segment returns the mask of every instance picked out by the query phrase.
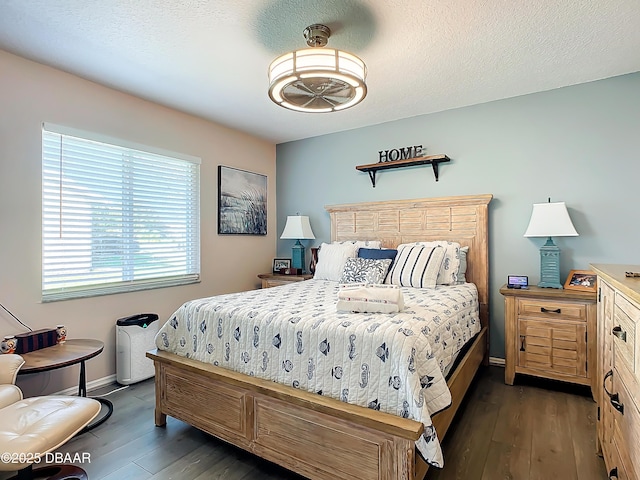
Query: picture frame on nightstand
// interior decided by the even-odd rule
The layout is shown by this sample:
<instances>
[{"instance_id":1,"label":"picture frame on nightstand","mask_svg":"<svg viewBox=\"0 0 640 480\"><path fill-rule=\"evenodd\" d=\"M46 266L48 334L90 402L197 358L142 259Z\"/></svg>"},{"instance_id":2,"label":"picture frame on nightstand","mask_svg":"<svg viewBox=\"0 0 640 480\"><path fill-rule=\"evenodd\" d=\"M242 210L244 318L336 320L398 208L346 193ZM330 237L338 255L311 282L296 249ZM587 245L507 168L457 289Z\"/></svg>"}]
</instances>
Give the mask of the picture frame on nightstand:
<instances>
[{"instance_id":1,"label":"picture frame on nightstand","mask_svg":"<svg viewBox=\"0 0 640 480\"><path fill-rule=\"evenodd\" d=\"M595 272L587 270L571 270L564 284L564 289L573 290L595 292L597 288L597 276Z\"/></svg>"},{"instance_id":2,"label":"picture frame on nightstand","mask_svg":"<svg viewBox=\"0 0 640 480\"><path fill-rule=\"evenodd\" d=\"M272 272L275 273L281 273L280 271L283 269L287 269L291 268L291 259L289 258L274 258L273 261L273 265Z\"/></svg>"}]
</instances>

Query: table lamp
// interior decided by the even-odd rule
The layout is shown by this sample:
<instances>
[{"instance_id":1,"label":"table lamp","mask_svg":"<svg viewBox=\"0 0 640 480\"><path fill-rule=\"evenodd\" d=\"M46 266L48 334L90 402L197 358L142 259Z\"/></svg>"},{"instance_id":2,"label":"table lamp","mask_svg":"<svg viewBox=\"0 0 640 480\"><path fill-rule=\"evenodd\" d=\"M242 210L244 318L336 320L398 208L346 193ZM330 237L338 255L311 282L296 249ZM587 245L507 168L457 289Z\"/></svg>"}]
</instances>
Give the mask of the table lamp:
<instances>
[{"instance_id":1,"label":"table lamp","mask_svg":"<svg viewBox=\"0 0 640 480\"><path fill-rule=\"evenodd\" d=\"M294 215L296 216L288 216L284 230L280 238L283 239L295 239L296 241L292 248L292 268L303 269L305 264L305 247L301 244L300 240L309 239L315 239L312 229L311 229L308 216Z\"/></svg>"},{"instance_id":2,"label":"table lamp","mask_svg":"<svg viewBox=\"0 0 640 480\"><path fill-rule=\"evenodd\" d=\"M540 261L541 271L539 287L554 288L564 288L560 282L560 249L554 243L551 237L566 236L579 236L573 225L564 202L552 202L534 204L529 224L523 237L547 237L547 241L540 249Z\"/></svg>"}]
</instances>

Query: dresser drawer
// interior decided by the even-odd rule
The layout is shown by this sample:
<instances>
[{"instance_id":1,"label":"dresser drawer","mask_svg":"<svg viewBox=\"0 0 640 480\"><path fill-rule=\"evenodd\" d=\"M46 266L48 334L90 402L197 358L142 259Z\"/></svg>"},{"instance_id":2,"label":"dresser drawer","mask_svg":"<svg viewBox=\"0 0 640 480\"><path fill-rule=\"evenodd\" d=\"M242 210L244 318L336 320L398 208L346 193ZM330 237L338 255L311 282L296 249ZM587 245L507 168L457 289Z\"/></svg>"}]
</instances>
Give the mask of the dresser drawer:
<instances>
[{"instance_id":1,"label":"dresser drawer","mask_svg":"<svg viewBox=\"0 0 640 480\"><path fill-rule=\"evenodd\" d=\"M626 450L621 436L620 429L614 429L613 438L609 454L605 458L606 464L609 468L608 472L609 478L617 480L636 480L636 478L630 471L630 463L625 462Z\"/></svg>"},{"instance_id":2,"label":"dresser drawer","mask_svg":"<svg viewBox=\"0 0 640 480\"><path fill-rule=\"evenodd\" d=\"M640 388L635 378L623 368L619 370L615 368L613 378L613 392L617 407L613 409L614 423L613 439L620 456L622 463L626 465L627 473L640 472L640 413L637 402ZM612 400L606 399L610 404Z\"/></svg>"},{"instance_id":3,"label":"dresser drawer","mask_svg":"<svg viewBox=\"0 0 640 480\"><path fill-rule=\"evenodd\" d=\"M584 303L571 302L567 302L550 299L535 299L521 298L518 303L518 312L519 316L532 317L550 319L562 319L578 321L586 321L587 317L586 311L586 307Z\"/></svg>"},{"instance_id":4,"label":"dresser drawer","mask_svg":"<svg viewBox=\"0 0 640 480\"><path fill-rule=\"evenodd\" d=\"M635 323L640 323L640 306L626 298L623 294L617 293L615 301L615 306L621 310Z\"/></svg>"},{"instance_id":5,"label":"dresser drawer","mask_svg":"<svg viewBox=\"0 0 640 480\"><path fill-rule=\"evenodd\" d=\"M618 364L618 362L624 362L626 366L631 372L635 372L635 355L636 325L622 309L616 303L614 310L613 326L611 331L613 339L614 365Z\"/></svg>"}]
</instances>

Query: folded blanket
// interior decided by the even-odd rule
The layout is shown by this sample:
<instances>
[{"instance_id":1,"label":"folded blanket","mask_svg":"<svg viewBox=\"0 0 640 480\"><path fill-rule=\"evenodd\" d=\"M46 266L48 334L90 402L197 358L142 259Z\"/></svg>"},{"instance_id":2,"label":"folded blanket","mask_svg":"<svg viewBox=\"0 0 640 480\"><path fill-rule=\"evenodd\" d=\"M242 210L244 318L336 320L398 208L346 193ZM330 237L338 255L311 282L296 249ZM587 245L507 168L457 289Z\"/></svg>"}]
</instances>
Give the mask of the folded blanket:
<instances>
[{"instance_id":1,"label":"folded blanket","mask_svg":"<svg viewBox=\"0 0 640 480\"><path fill-rule=\"evenodd\" d=\"M395 313L403 310L404 306L403 296L399 287L395 285L356 283L339 284L337 310L342 311L380 313Z\"/></svg>"}]
</instances>

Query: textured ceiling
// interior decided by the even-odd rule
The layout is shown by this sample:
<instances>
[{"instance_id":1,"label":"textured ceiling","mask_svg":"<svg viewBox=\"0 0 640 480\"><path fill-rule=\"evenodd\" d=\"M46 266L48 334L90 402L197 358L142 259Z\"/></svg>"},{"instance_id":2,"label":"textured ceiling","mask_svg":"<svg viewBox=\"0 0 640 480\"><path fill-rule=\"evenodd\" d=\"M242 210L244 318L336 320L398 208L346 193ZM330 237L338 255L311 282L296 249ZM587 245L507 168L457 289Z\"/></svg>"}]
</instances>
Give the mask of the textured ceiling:
<instances>
[{"instance_id":1,"label":"textured ceiling","mask_svg":"<svg viewBox=\"0 0 640 480\"><path fill-rule=\"evenodd\" d=\"M368 125L640 71L640 0L151 0L0 0L0 48L125 92L280 143ZM306 25L323 22L333 30L328 46L352 51L368 64L368 95L361 104L345 111L327 114L306 114L279 108L268 99L267 68L272 59L283 52L306 47L302 34Z\"/></svg>"}]
</instances>

